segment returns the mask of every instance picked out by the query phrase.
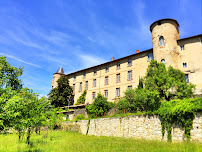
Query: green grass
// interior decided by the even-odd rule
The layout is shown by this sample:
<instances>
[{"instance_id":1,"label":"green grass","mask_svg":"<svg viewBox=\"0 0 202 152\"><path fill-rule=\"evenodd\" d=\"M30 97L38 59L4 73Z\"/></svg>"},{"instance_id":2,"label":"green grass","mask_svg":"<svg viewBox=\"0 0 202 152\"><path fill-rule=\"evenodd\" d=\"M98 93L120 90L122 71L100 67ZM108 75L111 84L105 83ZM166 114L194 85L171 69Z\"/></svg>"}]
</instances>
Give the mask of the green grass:
<instances>
[{"instance_id":1,"label":"green grass","mask_svg":"<svg viewBox=\"0 0 202 152\"><path fill-rule=\"evenodd\" d=\"M134 151L147 152L145 151L153 152L157 152L161 151L164 152L168 151L185 152L202 152L202 144L196 143L171 143L155 141L143 140L138 140L131 138L106 137L87 136L76 133L72 133L59 131L53 131L49 133L48 138L44 138L46 133L44 132L40 135L36 135L34 132L31 138L31 146L27 146L25 142L25 136L23 141L19 143L17 134L0 135L0 152L18 151L21 152L32 152L30 151L39 152L43 151L52 152L123 152L130 152Z\"/></svg>"}]
</instances>

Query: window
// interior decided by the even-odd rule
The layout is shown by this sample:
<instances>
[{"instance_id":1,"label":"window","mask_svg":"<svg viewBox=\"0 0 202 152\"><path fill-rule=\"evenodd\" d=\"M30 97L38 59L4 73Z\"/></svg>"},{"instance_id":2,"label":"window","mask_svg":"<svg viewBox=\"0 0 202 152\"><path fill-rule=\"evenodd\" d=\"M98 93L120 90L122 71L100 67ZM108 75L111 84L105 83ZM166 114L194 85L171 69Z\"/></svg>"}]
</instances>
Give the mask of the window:
<instances>
[{"instance_id":1,"label":"window","mask_svg":"<svg viewBox=\"0 0 202 152\"><path fill-rule=\"evenodd\" d=\"M86 76L86 72L83 73L83 77L85 80Z\"/></svg>"},{"instance_id":2,"label":"window","mask_svg":"<svg viewBox=\"0 0 202 152\"><path fill-rule=\"evenodd\" d=\"M74 75L74 81L76 81L76 75Z\"/></svg>"},{"instance_id":3,"label":"window","mask_svg":"<svg viewBox=\"0 0 202 152\"><path fill-rule=\"evenodd\" d=\"M85 89L88 90L88 81L86 81L85 85Z\"/></svg>"},{"instance_id":4,"label":"window","mask_svg":"<svg viewBox=\"0 0 202 152\"><path fill-rule=\"evenodd\" d=\"M105 90L104 93L104 97L108 98L108 90Z\"/></svg>"},{"instance_id":5,"label":"window","mask_svg":"<svg viewBox=\"0 0 202 152\"><path fill-rule=\"evenodd\" d=\"M75 84L73 84L73 93L75 93Z\"/></svg>"},{"instance_id":6,"label":"window","mask_svg":"<svg viewBox=\"0 0 202 152\"><path fill-rule=\"evenodd\" d=\"M189 75L187 74L185 74L185 78L187 82L188 84L189 82Z\"/></svg>"},{"instance_id":7,"label":"window","mask_svg":"<svg viewBox=\"0 0 202 152\"><path fill-rule=\"evenodd\" d=\"M117 63L117 69L120 69L120 63Z\"/></svg>"},{"instance_id":8,"label":"window","mask_svg":"<svg viewBox=\"0 0 202 152\"><path fill-rule=\"evenodd\" d=\"M93 79L93 87L96 87L96 79Z\"/></svg>"},{"instance_id":9,"label":"window","mask_svg":"<svg viewBox=\"0 0 202 152\"><path fill-rule=\"evenodd\" d=\"M129 88L127 89L132 89L132 85L131 85L127 87Z\"/></svg>"},{"instance_id":10,"label":"window","mask_svg":"<svg viewBox=\"0 0 202 152\"><path fill-rule=\"evenodd\" d=\"M82 90L82 82L80 82L79 91L80 93Z\"/></svg>"},{"instance_id":11,"label":"window","mask_svg":"<svg viewBox=\"0 0 202 152\"><path fill-rule=\"evenodd\" d=\"M95 97L95 92L92 92L92 98L94 101Z\"/></svg>"},{"instance_id":12,"label":"window","mask_svg":"<svg viewBox=\"0 0 202 152\"><path fill-rule=\"evenodd\" d=\"M200 41L202 45L202 37L200 37Z\"/></svg>"},{"instance_id":13,"label":"window","mask_svg":"<svg viewBox=\"0 0 202 152\"><path fill-rule=\"evenodd\" d=\"M161 63L165 64L165 59L163 59L162 58Z\"/></svg>"},{"instance_id":14,"label":"window","mask_svg":"<svg viewBox=\"0 0 202 152\"><path fill-rule=\"evenodd\" d=\"M120 88L116 88L116 95L117 97L120 96Z\"/></svg>"},{"instance_id":15,"label":"window","mask_svg":"<svg viewBox=\"0 0 202 152\"><path fill-rule=\"evenodd\" d=\"M108 78L110 77L106 76L105 79L105 85L108 85Z\"/></svg>"},{"instance_id":16,"label":"window","mask_svg":"<svg viewBox=\"0 0 202 152\"><path fill-rule=\"evenodd\" d=\"M160 44L160 46L164 46L164 37L162 35L159 40Z\"/></svg>"},{"instance_id":17,"label":"window","mask_svg":"<svg viewBox=\"0 0 202 152\"><path fill-rule=\"evenodd\" d=\"M154 60L153 59L153 53L148 53L148 61Z\"/></svg>"},{"instance_id":18,"label":"window","mask_svg":"<svg viewBox=\"0 0 202 152\"><path fill-rule=\"evenodd\" d=\"M120 73L115 76L117 76L116 81L118 84L120 81Z\"/></svg>"},{"instance_id":19,"label":"window","mask_svg":"<svg viewBox=\"0 0 202 152\"><path fill-rule=\"evenodd\" d=\"M132 80L132 71L128 71L128 80Z\"/></svg>"},{"instance_id":20,"label":"window","mask_svg":"<svg viewBox=\"0 0 202 152\"><path fill-rule=\"evenodd\" d=\"M181 50L184 50L184 45L182 45L180 46Z\"/></svg>"},{"instance_id":21,"label":"window","mask_svg":"<svg viewBox=\"0 0 202 152\"><path fill-rule=\"evenodd\" d=\"M109 66L106 66L106 72L109 72Z\"/></svg>"},{"instance_id":22,"label":"window","mask_svg":"<svg viewBox=\"0 0 202 152\"><path fill-rule=\"evenodd\" d=\"M97 70L95 68L94 73L94 75L97 75Z\"/></svg>"},{"instance_id":23,"label":"window","mask_svg":"<svg viewBox=\"0 0 202 152\"><path fill-rule=\"evenodd\" d=\"M132 60L130 59L128 59L128 66L132 66Z\"/></svg>"},{"instance_id":24,"label":"window","mask_svg":"<svg viewBox=\"0 0 202 152\"><path fill-rule=\"evenodd\" d=\"M187 67L187 63L183 63L183 67L186 68Z\"/></svg>"}]
</instances>

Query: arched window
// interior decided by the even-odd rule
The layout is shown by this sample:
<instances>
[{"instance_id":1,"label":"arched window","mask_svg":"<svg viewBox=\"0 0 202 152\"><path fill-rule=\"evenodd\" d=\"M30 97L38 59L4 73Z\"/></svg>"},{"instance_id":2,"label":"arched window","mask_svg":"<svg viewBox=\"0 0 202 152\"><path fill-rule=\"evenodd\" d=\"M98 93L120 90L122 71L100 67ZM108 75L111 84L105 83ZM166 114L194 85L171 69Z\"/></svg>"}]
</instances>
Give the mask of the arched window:
<instances>
[{"instance_id":1,"label":"arched window","mask_svg":"<svg viewBox=\"0 0 202 152\"><path fill-rule=\"evenodd\" d=\"M161 63L165 64L165 59L163 59L162 58Z\"/></svg>"},{"instance_id":2,"label":"arched window","mask_svg":"<svg viewBox=\"0 0 202 152\"><path fill-rule=\"evenodd\" d=\"M164 46L164 37L162 36L159 38L160 46Z\"/></svg>"}]
</instances>

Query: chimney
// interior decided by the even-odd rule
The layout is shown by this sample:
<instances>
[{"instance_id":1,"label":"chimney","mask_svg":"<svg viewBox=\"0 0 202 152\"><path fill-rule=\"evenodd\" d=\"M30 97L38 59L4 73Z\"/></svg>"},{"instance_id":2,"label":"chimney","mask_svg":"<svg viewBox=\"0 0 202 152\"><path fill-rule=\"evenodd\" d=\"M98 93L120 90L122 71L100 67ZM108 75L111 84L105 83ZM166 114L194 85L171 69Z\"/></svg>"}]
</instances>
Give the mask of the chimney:
<instances>
[{"instance_id":1,"label":"chimney","mask_svg":"<svg viewBox=\"0 0 202 152\"><path fill-rule=\"evenodd\" d=\"M139 53L139 50L136 50L136 53Z\"/></svg>"},{"instance_id":2,"label":"chimney","mask_svg":"<svg viewBox=\"0 0 202 152\"><path fill-rule=\"evenodd\" d=\"M112 57L112 61L114 61L114 57Z\"/></svg>"}]
</instances>

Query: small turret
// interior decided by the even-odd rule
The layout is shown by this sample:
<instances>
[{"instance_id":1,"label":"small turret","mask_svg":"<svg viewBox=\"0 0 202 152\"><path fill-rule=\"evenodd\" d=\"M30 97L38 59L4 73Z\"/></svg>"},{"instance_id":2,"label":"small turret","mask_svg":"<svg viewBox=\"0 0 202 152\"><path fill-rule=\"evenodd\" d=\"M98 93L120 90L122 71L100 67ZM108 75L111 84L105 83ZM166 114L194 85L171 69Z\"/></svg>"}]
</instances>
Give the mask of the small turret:
<instances>
[{"instance_id":1,"label":"small turret","mask_svg":"<svg viewBox=\"0 0 202 152\"><path fill-rule=\"evenodd\" d=\"M63 68L61 67L63 66L61 66L56 73L53 74L52 85L51 89L52 88L55 88L57 85L57 81L60 77L61 75L65 75L64 72Z\"/></svg>"}]
</instances>

